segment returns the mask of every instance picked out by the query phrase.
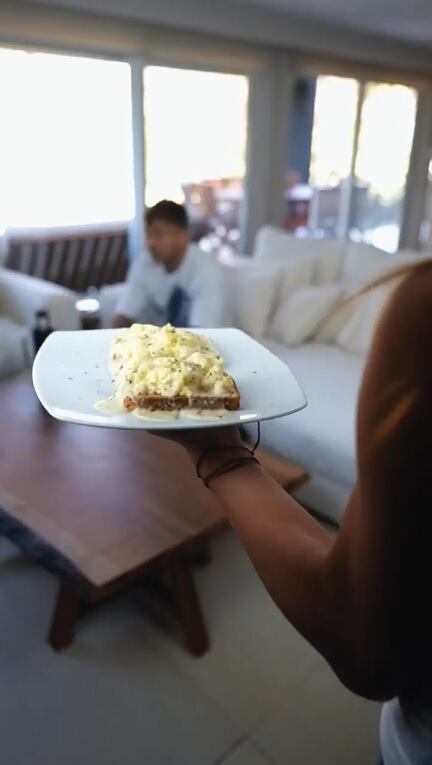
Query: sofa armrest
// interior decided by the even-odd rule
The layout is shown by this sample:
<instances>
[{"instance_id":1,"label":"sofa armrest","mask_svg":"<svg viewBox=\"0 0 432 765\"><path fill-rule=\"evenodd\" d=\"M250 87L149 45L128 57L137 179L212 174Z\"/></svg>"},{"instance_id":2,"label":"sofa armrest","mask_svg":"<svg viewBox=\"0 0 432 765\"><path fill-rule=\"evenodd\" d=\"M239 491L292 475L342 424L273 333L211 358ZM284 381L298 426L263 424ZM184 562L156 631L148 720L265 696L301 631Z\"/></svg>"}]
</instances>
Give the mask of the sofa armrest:
<instances>
[{"instance_id":1,"label":"sofa armrest","mask_svg":"<svg viewBox=\"0 0 432 765\"><path fill-rule=\"evenodd\" d=\"M102 323L103 326L108 328L112 326L113 320L116 313L117 305L125 288L125 283L117 283L119 284L109 285L102 287L98 295L100 304Z\"/></svg>"},{"instance_id":2,"label":"sofa armrest","mask_svg":"<svg viewBox=\"0 0 432 765\"><path fill-rule=\"evenodd\" d=\"M44 309L48 311L53 328L59 330L71 330L79 328L79 318L75 307L76 297L75 293L55 284L0 267L0 313L7 316L18 323L30 327L34 324L35 311Z\"/></svg>"}]
</instances>

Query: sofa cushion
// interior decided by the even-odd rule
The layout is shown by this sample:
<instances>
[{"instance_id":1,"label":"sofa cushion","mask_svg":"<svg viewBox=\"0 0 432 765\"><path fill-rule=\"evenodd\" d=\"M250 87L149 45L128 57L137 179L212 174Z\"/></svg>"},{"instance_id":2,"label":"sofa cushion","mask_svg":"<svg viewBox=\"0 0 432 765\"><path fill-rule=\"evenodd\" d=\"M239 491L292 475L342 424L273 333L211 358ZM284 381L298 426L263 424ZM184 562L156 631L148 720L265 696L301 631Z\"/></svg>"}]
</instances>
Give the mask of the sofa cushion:
<instances>
[{"instance_id":1,"label":"sofa cushion","mask_svg":"<svg viewBox=\"0 0 432 765\"><path fill-rule=\"evenodd\" d=\"M327 240L319 240L308 238L298 238L280 229L270 226L265 226L257 234L255 245L254 259L263 263L278 262L283 263L293 258L310 262L314 270L311 282L318 284L324 284L339 281L342 270L347 244L342 242Z\"/></svg>"},{"instance_id":2,"label":"sofa cushion","mask_svg":"<svg viewBox=\"0 0 432 765\"><path fill-rule=\"evenodd\" d=\"M264 226L259 231L255 239L254 257L257 261L266 262L276 261L283 262L290 258L299 256L306 257L310 254L309 243L313 240L299 239L281 229L271 226ZM312 253L312 259L314 254Z\"/></svg>"},{"instance_id":3,"label":"sofa cushion","mask_svg":"<svg viewBox=\"0 0 432 765\"><path fill-rule=\"evenodd\" d=\"M348 488L352 486L356 477L355 432L356 406L364 363L362 358L349 353L337 347L318 344L307 344L292 349L265 338L264 343L271 351L288 364L302 386L308 400L308 406L301 412L262 424L262 437L264 445L282 455L297 461L308 469Z\"/></svg>"},{"instance_id":4,"label":"sofa cushion","mask_svg":"<svg viewBox=\"0 0 432 765\"><path fill-rule=\"evenodd\" d=\"M337 345L351 353L362 355L367 354L369 350L378 320L388 299L397 285L393 282L390 284L385 284L370 291L353 301L354 306L354 310L349 320L340 331L336 339Z\"/></svg>"},{"instance_id":5,"label":"sofa cushion","mask_svg":"<svg viewBox=\"0 0 432 765\"><path fill-rule=\"evenodd\" d=\"M355 302L345 302L349 296L350 292L346 289L345 285L339 284L341 290L339 302L330 310L328 316L324 318L313 335L311 339L318 343L325 343L336 344L338 335L343 329L351 318L356 308Z\"/></svg>"},{"instance_id":6,"label":"sofa cushion","mask_svg":"<svg viewBox=\"0 0 432 765\"><path fill-rule=\"evenodd\" d=\"M294 258L282 263L275 263L274 266L277 270L277 285L276 300L278 306L297 290L312 285L314 270L314 265L311 260L299 258L299 259Z\"/></svg>"},{"instance_id":7,"label":"sofa cushion","mask_svg":"<svg viewBox=\"0 0 432 765\"><path fill-rule=\"evenodd\" d=\"M279 305L269 329L269 337L288 345L297 345L305 342L313 336L322 322L341 297L343 289L341 285L333 284L317 285L305 287L295 290Z\"/></svg>"},{"instance_id":8,"label":"sofa cushion","mask_svg":"<svg viewBox=\"0 0 432 765\"><path fill-rule=\"evenodd\" d=\"M422 259L421 253L406 250L402 250L396 253L389 253L379 249L371 245L363 243L350 243L342 270L342 281L348 285L355 285L359 286L373 280L386 272L406 264L414 263Z\"/></svg>"},{"instance_id":9,"label":"sofa cushion","mask_svg":"<svg viewBox=\"0 0 432 765\"><path fill-rule=\"evenodd\" d=\"M231 298L227 301L231 315L230 323L254 337L261 336L266 333L270 316L275 307L278 284L278 270L274 268L263 268L251 263L239 268L225 268L224 281L226 289L226 293Z\"/></svg>"},{"instance_id":10,"label":"sofa cushion","mask_svg":"<svg viewBox=\"0 0 432 765\"><path fill-rule=\"evenodd\" d=\"M314 240L314 247L316 254L314 281L317 285L339 282L340 280L345 259L347 246L346 242L342 242L330 240Z\"/></svg>"},{"instance_id":11,"label":"sofa cushion","mask_svg":"<svg viewBox=\"0 0 432 765\"><path fill-rule=\"evenodd\" d=\"M0 316L0 377L16 373L22 370L28 364L30 344L30 338L28 330L24 327L15 323L8 319Z\"/></svg>"}]
</instances>

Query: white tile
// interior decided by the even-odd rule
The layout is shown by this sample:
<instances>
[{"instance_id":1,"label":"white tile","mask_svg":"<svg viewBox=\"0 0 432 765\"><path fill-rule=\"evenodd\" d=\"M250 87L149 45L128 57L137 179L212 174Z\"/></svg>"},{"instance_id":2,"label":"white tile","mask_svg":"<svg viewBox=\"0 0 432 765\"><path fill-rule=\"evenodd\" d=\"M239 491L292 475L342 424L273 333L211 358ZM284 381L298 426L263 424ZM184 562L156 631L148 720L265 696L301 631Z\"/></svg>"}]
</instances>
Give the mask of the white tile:
<instances>
[{"instance_id":1,"label":"white tile","mask_svg":"<svg viewBox=\"0 0 432 765\"><path fill-rule=\"evenodd\" d=\"M0 549L0 669L23 656L27 655L32 646L44 643L48 631L57 590L57 583L54 577L40 567L36 566L14 546L3 539Z\"/></svg>"},{"instance_id":2,"label":"white tile","mask_svg":"<svg viewBox=\"0 0 432 765\"><path fill-rule=\"evenodd\" d=\"M271 760L250 741L244 741L232 751L227 756L225 759L221 760L220 765L271 765Z\"/></svg>"},{"instance_id":3,"label":"white tile","mask_svg":"<svg viewBox=\"0 0 432 765\"><path fill-rule=\"evenodd\" d=\"M46 644L46 634L52 611L57 584L54 578L15 551L2 545L0 564L0 660L2 681L0 685L0 761L12 765L77 765L94 765L97 761L109 765L209 765L233 746L243 733L229 717L190 680L177 671L161 654L157 654L146 639L148 628L146 618L128 597L123 597L103 606L80 621L73 646L58 655Z\"/></svg>"},{"instance_id":4,"label":"white tile","mask_svg":"<svg viewBox=\"0 0 432 765\"><path fill-rule=\"evenodd\" d=\"M85 628L81 630L74 647L59 655L36 649L27 659L13 664L2 672L0 695L0 733L2 762L20 765L77 765L93 765L100 762L106 765L148 765L209 765L232 746L241 734L228 718L192 684L188 682L146 644L138 629L126 636L122 625L104 637ZM133 620L125 619L125 624L131 627Z\"/></svg>"},{"instance_id":5,"label":"white tile","mask_svg":"<svg viewBox=\"0 0 432 765\"><path fill-rule=\"evenodd\" d=\"M208 765L226 760L229 765L265 765L266 757L276 764L364 765L374 761L377 739L377 707L357 700L341 688L315 652L289 626L269 598L234 535L228 533L215 543L213 564L197 572L197 581L212 642L211 651L200 660L193 659L168 631L151 624L135 593L111 602L80 621L73 646L58 656L45 644L57 585L54 577L32 564L1 539L0 549L0 743L1 762L9 765L93 765L98 762L110 765ZM254 742L234 745L252 730Z\"/></svg>"},{"instance_id":6,"label":"white tile","mask_svg":"<svg viewBox=\"0 0 432 765\"><path fill-rule=\"evenodd\" d=\"M164 655L187 677L192 678L201 689L212 698L246 731L251 730L281 695L300 682L317 655L287 622L266 593L246 555L233 534L226 534L213 545L213 563L196 574L201 602L210 633L211 651L199 660L191 658L171 636L150 625L149 630L153 647Z\"/></svg>"},{"instance_id":7,"label":"white tile","mask_svg":"<svg viewBox=\"0 0 432 765\"><path fill-rule=\"evenodd\" d=\"M278 765L285 765L290 762L306 765L344 765L348 762L352 765L364 765L376 762L378 749L379 705L356 697L342 686L323 660L319 658L305 681L272 710L252 735L252 739L267 752Z\"/></svg>"}]
</instances>

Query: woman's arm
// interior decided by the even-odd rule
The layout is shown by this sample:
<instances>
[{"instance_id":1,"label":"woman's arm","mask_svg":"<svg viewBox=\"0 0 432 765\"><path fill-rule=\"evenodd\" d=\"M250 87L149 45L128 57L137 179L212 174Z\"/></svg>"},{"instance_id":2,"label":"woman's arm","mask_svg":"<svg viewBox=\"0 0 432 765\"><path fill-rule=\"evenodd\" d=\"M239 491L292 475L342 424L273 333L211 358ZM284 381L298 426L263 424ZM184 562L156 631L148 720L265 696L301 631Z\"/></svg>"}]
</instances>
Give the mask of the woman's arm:
<instances>
[{"instance_id":1,"label":"woman's arm","mask_svg":"<svg viewBox=\"0 0 432 765\"><path fill-rule=\"evenodd\" d=\"M340 532L335 542L308 514L258 467L252 464L214 479L209 486L221 502L269 593L293 625L324 655L343 682L355 692L377 699L393 697L408 685L417 670L416 658L423 656L417 635L424 634L427 610L421 604L428 596L431 521L427 518L421 499L426 491L430 506L431 491L429 482L432 423L432 362L428 359L432 346L432 267L420 267L398 288L380 323L365 373L360 396L358 432L359 483L347 507ZM197 443L189 442L188 448L193 460L197 459L203 448ZM211 469L227 459L222 451L211 458ZM226 446L235 443L235 437L225 434Z\"/></svg>"},{"instance_id":2,"label":"woman's arm","mask_svg":"<svg viewBox=\"0 0 432 765\"><path fill-rule=\"evenodd\" d=\"M291 497L258 466L252 464L239 470L224 474L210 483L210 488L224 506L231 524L235 529L266 589L287 618L295 627L330 663L346 685L359 691L358 675L363 675L363 658L357 655L355 646L348 636L355 633L358 616L357 608L353 606L345 571L340 570L337 578L329 566L330 554L334 546L334 537L328 533ZM227 458L214 456L211 467L215 467ZM199 456L199 449L188 447L194 461ZM361 687L364 695L372 695L372 689ZM361 668L356 665L361 662Z\"/></svg>"},{"instance_id":3,"label":"woman's arm","mask_svg":"<svg viewBox=\"0 0 432 765\"><path fill-rule=\"evenodd\" d=\"M238 534L268 592L286 616L303 635L321 651L326 640L326 627L328 612L325 605L325 583L323 575L327 558L334 539L307 512L258 466L252 464L239 470L228 473L210 483L211 490L223 504L231 523Z\"/></svg>"}]
</instances>

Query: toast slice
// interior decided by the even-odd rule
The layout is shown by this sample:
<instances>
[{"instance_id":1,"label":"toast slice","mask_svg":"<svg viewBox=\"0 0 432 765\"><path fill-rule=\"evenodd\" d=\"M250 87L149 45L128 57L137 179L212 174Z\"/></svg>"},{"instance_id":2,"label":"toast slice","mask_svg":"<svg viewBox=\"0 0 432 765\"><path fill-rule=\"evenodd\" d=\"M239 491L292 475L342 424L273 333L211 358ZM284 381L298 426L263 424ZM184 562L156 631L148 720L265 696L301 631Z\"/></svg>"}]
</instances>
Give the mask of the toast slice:
<instances>
[{"instance_id":1,"label":"toast slice","mask_svg":"<svg viewBox=\"0 0 432 765\"><path fill-rule=\"evenodd\" d=\"M240 393L235 385L235 391L229 395L220 397L200 395L163 397L162 395L145 395L134 397L126 396L123 401L124 406L128 411L132 411L137 408L164 411L173 411L181 409L215 410L224 409L232 411L239 409L240 403Z\"/></svg>"}]
</instances>

